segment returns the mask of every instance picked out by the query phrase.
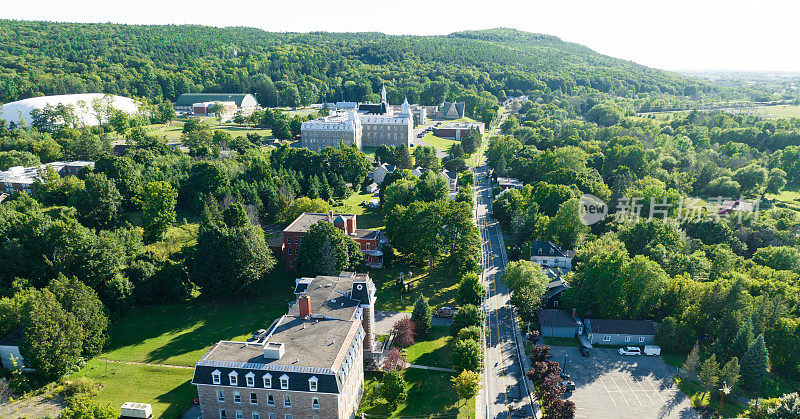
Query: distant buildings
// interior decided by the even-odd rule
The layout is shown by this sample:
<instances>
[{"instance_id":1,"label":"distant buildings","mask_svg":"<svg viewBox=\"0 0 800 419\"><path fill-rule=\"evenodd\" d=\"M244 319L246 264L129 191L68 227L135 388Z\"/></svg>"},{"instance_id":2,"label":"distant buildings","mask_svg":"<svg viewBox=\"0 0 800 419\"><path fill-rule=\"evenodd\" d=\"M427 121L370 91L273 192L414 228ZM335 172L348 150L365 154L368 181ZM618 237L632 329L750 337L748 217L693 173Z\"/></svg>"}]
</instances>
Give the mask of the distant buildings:
<instances>
[{"instance_id":1,"label":"distant buildings","mask_svg":"<svg viewBox=\"0 0 800 419\"><path fill-rule=\"evenodd\" d=\"M520 190L524 188L524 184L520 180L513 178L497 177L497 183L501 190L516 189Z\"/></svg>"},{"instance_id":2,"label":"distant buildings","mask_svg":"<svg viewBox=\"0 0 800 419\"><path fill-rule=\"evenodd\" d=\"M380 230L358 229L356 223L356 214L336 214L330 213L303 213L282 231L285 266L286 270L294 270L298 269L297 260L303 238L311 227L321 221L328 221L336 227L341 229L358 244L366 259L366 264L371 267L378 268L383 267L382 236Z\"/></svg>"},{"instance_id":3,"label":"distant buildings","mask_svg":"<svg viewBox=\"0 0 800 419\"><path fill-rule=\"evenodd\" d=\"M374 307L376 300L376 287L368 275L343 271L339 276L321 276L296 280L295 294L298 298L289 311L274 322L267 331L243 342L219 341L196 363L192 381L197 388L201 413L204 418L234 419L355 418L364 389L364 362L371 362L374 345Z\"/></svg>"},{"instance_id":4,"label":"distant buildings","mask_svg":"<svg viewBox=\"0 0 800 419\"><path fill-rule=\"evenodd\" d=\"M563 251L560 246L549 241L531 241L531 255L530 260L543 266L563 268L570 271L572 267L571 263L574 256L574 251L569 250Z\"/></svg>"},{"instance_id":5,"label":"distant buildings","mask_svg":"<svg viewBox=\"0 0 800 419\"><path fill-rule=\"evenodd\" d=\"M454 192L458 190L458 173L456 172L449 171L445 169L437 174L439 176L444 179L447 183L450 191ZM409 172L411 175L417 178L419 178L428 171L423 168L419 166Z\"/></svg>"},{"instance_id":6,"label":"distant buildings","mask_svg":"<svg viewBox=\"0 0 800 419\"><path fill-rule=\"evenodd\" d=\"M382 184L386 176L390 173L395 172L396 166L385 163L381 164L381 165L374 169L373 174L373 181L379 185Z\"/></svg>"},{"instance_id":7,"label":"distant buildings","mask_svg":"<svg viewBox=\"0 0 800 419\"><path fill-rule=\"evenodd\" d=\"M206 115L210 113L211 105L217 102L221 102L226 108L226 112L234 113L241 111L246 114L250 113L259 108L258 103L254 96L250 94L207 93L184 93L178 97L174 105L176 111L180 113L194 113L200 115ZM198 111L203 113L197 113Z\"/></svg>"},{"instance_id":8,"label":"distant buildings","mask_svg":"<svg viewBox=\"0 0 800 419\"><path fill-rule=\"evenodd\" d=\"M413 135L414 120L412 108L406 99L397 112L389 105L386 99L386 90L382 87L381 96L381 102L376 104L369 103L363 104L338 102L335 110L329 115L305 122L301 126L301 146L314 150L319 150L328 146L336 146L340 142L356 145L360 149L364 147L379 147L380 145L411 146Z\"/></svg>"},{"instance_id":9,"label":"distant buildings","mask_svg":"<svg viewBox=\"0 0 800 419\"><path fill-rule=\"evenodd\" d=\"M485 129L485 124L476 122L450 122L436 129L435 134L440 137L457 140L461 140L469 129L477 129L482 137Z\"/></svg>"},{"instance_id":10,"label":"distant buildings","mask_svg":"<svg viewBox=\"0 0 800 419\"><path fill-rule=\"evenodd\" d=\"M79 124L90 126L94 126L107 121L110 116L109 107L131 114L136 114L139 110L139 106L130 98L99 93L88 93L84 94L77 94L46 96L30 98L4 104L0 108L0 119L10 123L18 124L22 122L29 127L34 122L31 114L32 110L41 110L48 106L54 107L58 105L63 105L71 107Z\"/></svg>"},{"instance_id":11,"label":"distant buildings","mask_svg":"<svg viewBox=\"0 0 800 419\"><path fill-rule=\"evenodd\" d=\"M15 366L23 368L24 366L24 361L20 353L19 344L22 334L22 329L20 328L0 338L0 364L7 370L12 370Z\"/></svg>"},{"instance_id":12,"label":"distant buildings","mask_svg":"<svg viewBox=\"0 0 800 419\"><path fill-rule=\"evenodd\" d=\"M447 119L457 119L465 117L465 102L458 102L454 103L448 102L444 102L443 106L440 109L440 117Z\"/></svg>"},{"instance_id":13,"label":"distant buildings","mask_svg":"<svg viewBox=\"0 0 800 419\"><path fill-rule=\"evenodd\" d=\"M35 182L39 179L39 170L44 169L47 165L51 167L63 177L76 175L80 169L86 166L94 166L94 162L90 161L57 161L37 166L27 167L17 166L11 167L6 171L0 171L0 190L7 193L20 192L31 193Z\"/></svg>"}]
</instances>

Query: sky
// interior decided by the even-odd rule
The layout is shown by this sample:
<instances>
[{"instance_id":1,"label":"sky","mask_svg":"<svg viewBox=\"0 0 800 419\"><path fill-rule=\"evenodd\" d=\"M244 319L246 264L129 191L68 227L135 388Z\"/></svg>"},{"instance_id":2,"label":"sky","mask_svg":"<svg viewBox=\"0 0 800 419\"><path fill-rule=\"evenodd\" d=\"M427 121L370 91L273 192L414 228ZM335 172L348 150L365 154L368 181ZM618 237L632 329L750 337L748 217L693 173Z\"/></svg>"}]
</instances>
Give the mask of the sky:
<instances>
[{"instance_id":1,"label":"sky","mask_svg":"<svg viewBox=\"0 0 800 419\"><path fill-rule=\"evenodd\" d=\"M667 70L800 71L800 2L787 0L610 0L394 0L390 1L246 0L219 1L197 0L188 1L150 0L34 0L20 1L4 0L0 10L0 18L8 19L141 24L196 24L218 26L249 26L271 31L307 32L312 31L351 32L375 31L391 34L435 35L470 29L505 27L557 36L566 41L582 44L600 53Z\"/></svg>"}]
</instances>

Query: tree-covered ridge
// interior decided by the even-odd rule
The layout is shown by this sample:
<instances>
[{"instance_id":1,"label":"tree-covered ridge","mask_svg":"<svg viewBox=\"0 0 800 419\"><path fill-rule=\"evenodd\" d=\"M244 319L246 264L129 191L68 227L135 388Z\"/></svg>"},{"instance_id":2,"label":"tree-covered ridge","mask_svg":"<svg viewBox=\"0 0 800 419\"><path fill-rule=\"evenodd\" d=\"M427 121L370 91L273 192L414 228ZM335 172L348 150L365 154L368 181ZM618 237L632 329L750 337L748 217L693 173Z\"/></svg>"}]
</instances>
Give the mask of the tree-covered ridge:
<instances>
[{"instance_id":1,"label":"tree-covered ridge","mask_svg":"<svg viewBox=\"0 0 800 419\"><path fill-rule=\"evenodd\" d=\"M181 93L205 91L245 92L254 93L263 105L293 105L282 92L296 87L304 103L326 100L364 100L386 82L391 101L402 101L403 95L413 102L438 104L445 100L463 100L463 94L487 92L496 97L541 91L546 93L559 90L569 94L598 92L633 98L643 94L683 95L688 86L692 92L709 90L708 86L679 75L652 69L598 54L583 46L562 41L555 37L503 29L454 33L447 36L394 36L377 33L275 33L240 27L219 28L189 25L149 26L36 22L0 20L0 103L40 95L92 92L100 92L174 101Z\"/></svg>"}]
</instances>

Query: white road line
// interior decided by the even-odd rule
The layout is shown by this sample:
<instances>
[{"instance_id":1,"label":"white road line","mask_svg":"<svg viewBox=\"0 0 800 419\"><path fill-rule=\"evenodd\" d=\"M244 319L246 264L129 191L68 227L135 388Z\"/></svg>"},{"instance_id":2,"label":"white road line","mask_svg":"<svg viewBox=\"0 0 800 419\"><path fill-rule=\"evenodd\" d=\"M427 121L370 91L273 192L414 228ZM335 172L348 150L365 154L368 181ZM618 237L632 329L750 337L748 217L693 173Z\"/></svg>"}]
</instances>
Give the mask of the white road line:
<instances>
[{"instance_id":1,"label":"white road line","mask_svg":"<svg viewBox=\"0 0 800 419\"><path fill-rule=\"evenodd\" d=\"M599 380L607 392L609 396L614 404L615 407L617 404L614 399L611 395L611 392L610 392L601 378L598 378L598 382Z\"/></svg>"},{"instance_id":2,"label":"white road line","mask_svg":"<svg viewBox=\"0 0 800 419\"><path fill-rule=\"evenodd\" d=\"M633 390L634 390L630 383L630 379L629 378L625 378L624 381L627 385L629 388L631 392L640 404L641 406L645 406L644 405L638 397Z\"/></svg>"},{"instance_id":3,"label":"white road line","mask_svg":"<svg viewBox=\"0 0 800 419\"><path fill-rule=\"evenodd\" d=\"M626 405L630 406L630 404L619 386L618 386L616 382L610 374L609 377L614 384L614 385L620 393L620 394L625 401L626 403Z\"/></svg>"},{"instance_id":4,"label":"white road line","mask_svg":"<svg viewBox=\"0 0 800 419\"><path fill-rule=\"evenodd\" d=\"M649 400L653 405L653 406L657 406L659 405L655 402L653 400L648 393L650 392L649 390L645 390L641 383L641 380L640 380L636 382L638 385L642 390Z\"/></svg>"},{"instance_id":5,"label":"white road line","mask_svg":"<svg viewBox=\"0 0 800 419\"><path fill-rule=\"evenodd\" d=\"M663 403L666 403L666 400L661 396L660 392L655 386L652 381L649 377L645 377L645 378L650 384L652 386L656 393L661 399Z\"/></svg>"}]
</instances>

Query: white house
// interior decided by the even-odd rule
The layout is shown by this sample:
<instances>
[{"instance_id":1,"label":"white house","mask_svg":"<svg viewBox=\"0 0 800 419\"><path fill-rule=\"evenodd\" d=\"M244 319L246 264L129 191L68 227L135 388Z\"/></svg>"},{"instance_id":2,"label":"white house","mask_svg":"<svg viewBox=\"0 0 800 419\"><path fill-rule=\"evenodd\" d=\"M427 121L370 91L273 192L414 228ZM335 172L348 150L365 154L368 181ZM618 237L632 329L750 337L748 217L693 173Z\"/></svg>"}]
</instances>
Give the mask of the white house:
<instances>
[{"instance_id":1,"label":"white house","mask_svg":"<svg viewBox=\"0 0 800 419\"><path fill-rule=\"evenodd\" d=\"M384 163L379 166L373 171L373 180L376 184L380 185L384 180L386 175L393 172L397 168L393 165L388 164Z\"/></svg>"},{"instance_id":2,"label":"white house","mask_svg":"<svg viewBox=\"0 0 800 419\"><path fill-rule=\"evenodd\" d=\"M543 266L552 267L559 267L570 271L572 267L571 263L574 256L574 251L569 250L563 251L560 246L549 241L537 241L539 240L531 242L531 256L530 260Z\"/></svg>"}]
</instances>

